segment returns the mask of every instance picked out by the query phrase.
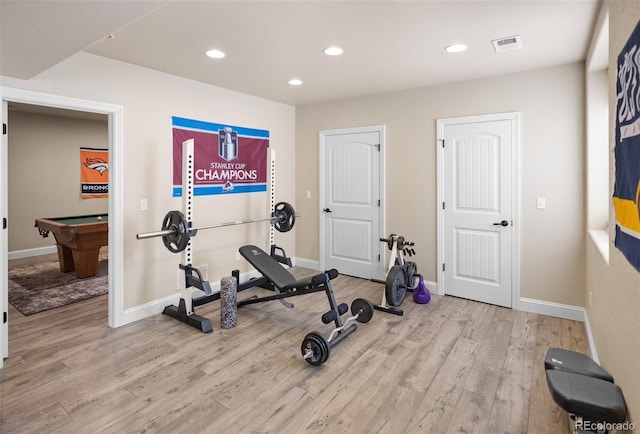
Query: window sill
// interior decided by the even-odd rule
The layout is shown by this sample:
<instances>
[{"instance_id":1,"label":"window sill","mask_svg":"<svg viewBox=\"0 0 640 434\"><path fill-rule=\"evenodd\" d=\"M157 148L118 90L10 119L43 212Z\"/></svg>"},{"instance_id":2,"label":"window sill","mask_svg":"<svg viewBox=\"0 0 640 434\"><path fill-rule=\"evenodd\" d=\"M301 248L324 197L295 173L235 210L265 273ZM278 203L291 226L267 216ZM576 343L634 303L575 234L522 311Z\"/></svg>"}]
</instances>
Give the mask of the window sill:
<instances>
[{"instance_id":1,"label":"window sill","mask_svg":"<svg viewBox=\"0 0 640 434\"><path fill-rule=\"evenodd\" d=\"M591 229L587 231L601 255L607 266L609 265L609 233L605 230L593 230Z\"/></svg>"}]
</instances>

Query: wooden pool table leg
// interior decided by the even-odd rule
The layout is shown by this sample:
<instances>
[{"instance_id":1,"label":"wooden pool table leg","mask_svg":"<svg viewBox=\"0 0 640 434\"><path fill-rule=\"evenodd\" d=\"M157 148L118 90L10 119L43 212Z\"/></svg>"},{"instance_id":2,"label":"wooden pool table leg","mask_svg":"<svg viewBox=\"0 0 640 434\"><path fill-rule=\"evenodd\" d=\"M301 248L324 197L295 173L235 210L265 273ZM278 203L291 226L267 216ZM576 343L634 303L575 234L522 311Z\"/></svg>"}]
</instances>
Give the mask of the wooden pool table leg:
<instances>
[{"instance_id":1,"label":"wooden pool table leg","mask_svg":"<svg viewBox=\"0 0 640 434\"><path fill-rule=\"evenodd\" d=\"M60 266L61 271L66 273L75 270L74 264L74 260L71 248L69 248L60 244L56 244L57 248Z\"/></svg>"},{"instance_id":2,"label":"wooden pool table leg","mask_svg":"<svg viewBox=\"0 0 640 434\"><path fill-rule=\"evenodd\" d=\"M57 243L58 257L59 257L60 269L63 272L70 272L75 270L76 276L78 278L83 278L95 276L97 273L98 260L100 248L94 249L77 250L58 244Z\"/></svg>"},{"instance_id":3,"label":"wooden pool table leg","mask_svg":"<svg viewBox=\"0 0 640 434\"><path fill-rule=\"evenodd\" d=\"M97 273L98 260L100 249L99 246L97 249L77 250L72 250L73 258L77 278L83 278L95 276Z\"/></svg>"}]
</instances>

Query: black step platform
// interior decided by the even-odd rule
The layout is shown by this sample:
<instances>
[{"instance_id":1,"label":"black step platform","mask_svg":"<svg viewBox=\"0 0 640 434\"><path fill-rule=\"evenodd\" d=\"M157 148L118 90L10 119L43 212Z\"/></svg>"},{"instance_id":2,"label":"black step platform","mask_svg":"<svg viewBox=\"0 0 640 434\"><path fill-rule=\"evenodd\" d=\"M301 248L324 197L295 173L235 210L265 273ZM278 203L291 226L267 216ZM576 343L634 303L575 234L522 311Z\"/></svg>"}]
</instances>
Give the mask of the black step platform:
<instances>
[{"instance_id":1,"label":"black step platform","mask_svg":"<svg viewBox=\"0 0 640 434\"><path fill-rule=\"evenodd\" d=\"M552 396L557 405L569 413L577 415L588 421L611 423L621 423L625 421L627 415L625 401L621 389L614 383L600 379L556 369L546 370L547 383Z\"/></svg>"},{"instance_id":2,"label":"black step platform","mask_svg":"<svg viewBox=\"0 0 640 434\"><path fill-rule=\"evenodd\" d=\"M587 376L607 381L613 383L615 378L599 365L592 359L586 355L576 352L564 349L556 348L549 349L545 358L545 370L559 370Z\"/></svg>"}]
</instances>

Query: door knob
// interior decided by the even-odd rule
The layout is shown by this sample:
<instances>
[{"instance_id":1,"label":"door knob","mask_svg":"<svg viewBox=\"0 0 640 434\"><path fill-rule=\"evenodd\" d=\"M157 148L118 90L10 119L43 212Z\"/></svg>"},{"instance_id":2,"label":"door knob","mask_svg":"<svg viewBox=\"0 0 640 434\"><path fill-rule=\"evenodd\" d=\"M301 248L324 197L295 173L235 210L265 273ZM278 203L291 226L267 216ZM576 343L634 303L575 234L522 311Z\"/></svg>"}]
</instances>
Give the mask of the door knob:
<instances>
[{"instance_id":1,"label":"door knob","mask_svg":"<svg viewBox=\"0 0 640 434\"><path fill-rule=\"evenodd\" d=\"M502 221L497 223L493 223L493 225L499 226L497 225L503 226L505 227L509 225L508 221L506 220L502 220Z\"/></svg>"},{"instance_id":2,"label":"door knob","mask_svg":"<svg viewBox=\"0 0 640 434\"><path fill-rule=\"evenodd\" d=\"M324 208L323 211L326 213L331 213L332 211L332 210L328 208Z\"/></svg>"}]
</instances>

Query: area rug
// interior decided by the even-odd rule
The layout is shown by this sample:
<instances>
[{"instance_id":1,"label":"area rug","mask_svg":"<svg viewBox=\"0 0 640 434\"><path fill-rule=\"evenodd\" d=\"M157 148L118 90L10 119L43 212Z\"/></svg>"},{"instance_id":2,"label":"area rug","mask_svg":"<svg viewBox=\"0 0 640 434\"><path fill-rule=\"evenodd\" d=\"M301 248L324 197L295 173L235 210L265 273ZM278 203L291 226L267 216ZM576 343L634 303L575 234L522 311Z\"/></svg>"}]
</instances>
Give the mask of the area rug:
<instances>
[{"instance_id":1,"label":"area rug","mask_svg":"<svg viewBox=\"0 0 640 434\"><path fill-rule=\"evenodd\" d=\"M107 255L103 254L100 259L96 276L82 279L77 279L74 272L63 273L60 270L58 261L50 261L42 263L11 268L8 273L8 301L25 316L60 307L108 293L108 266Z\"/></svg>"}]
</instances>

